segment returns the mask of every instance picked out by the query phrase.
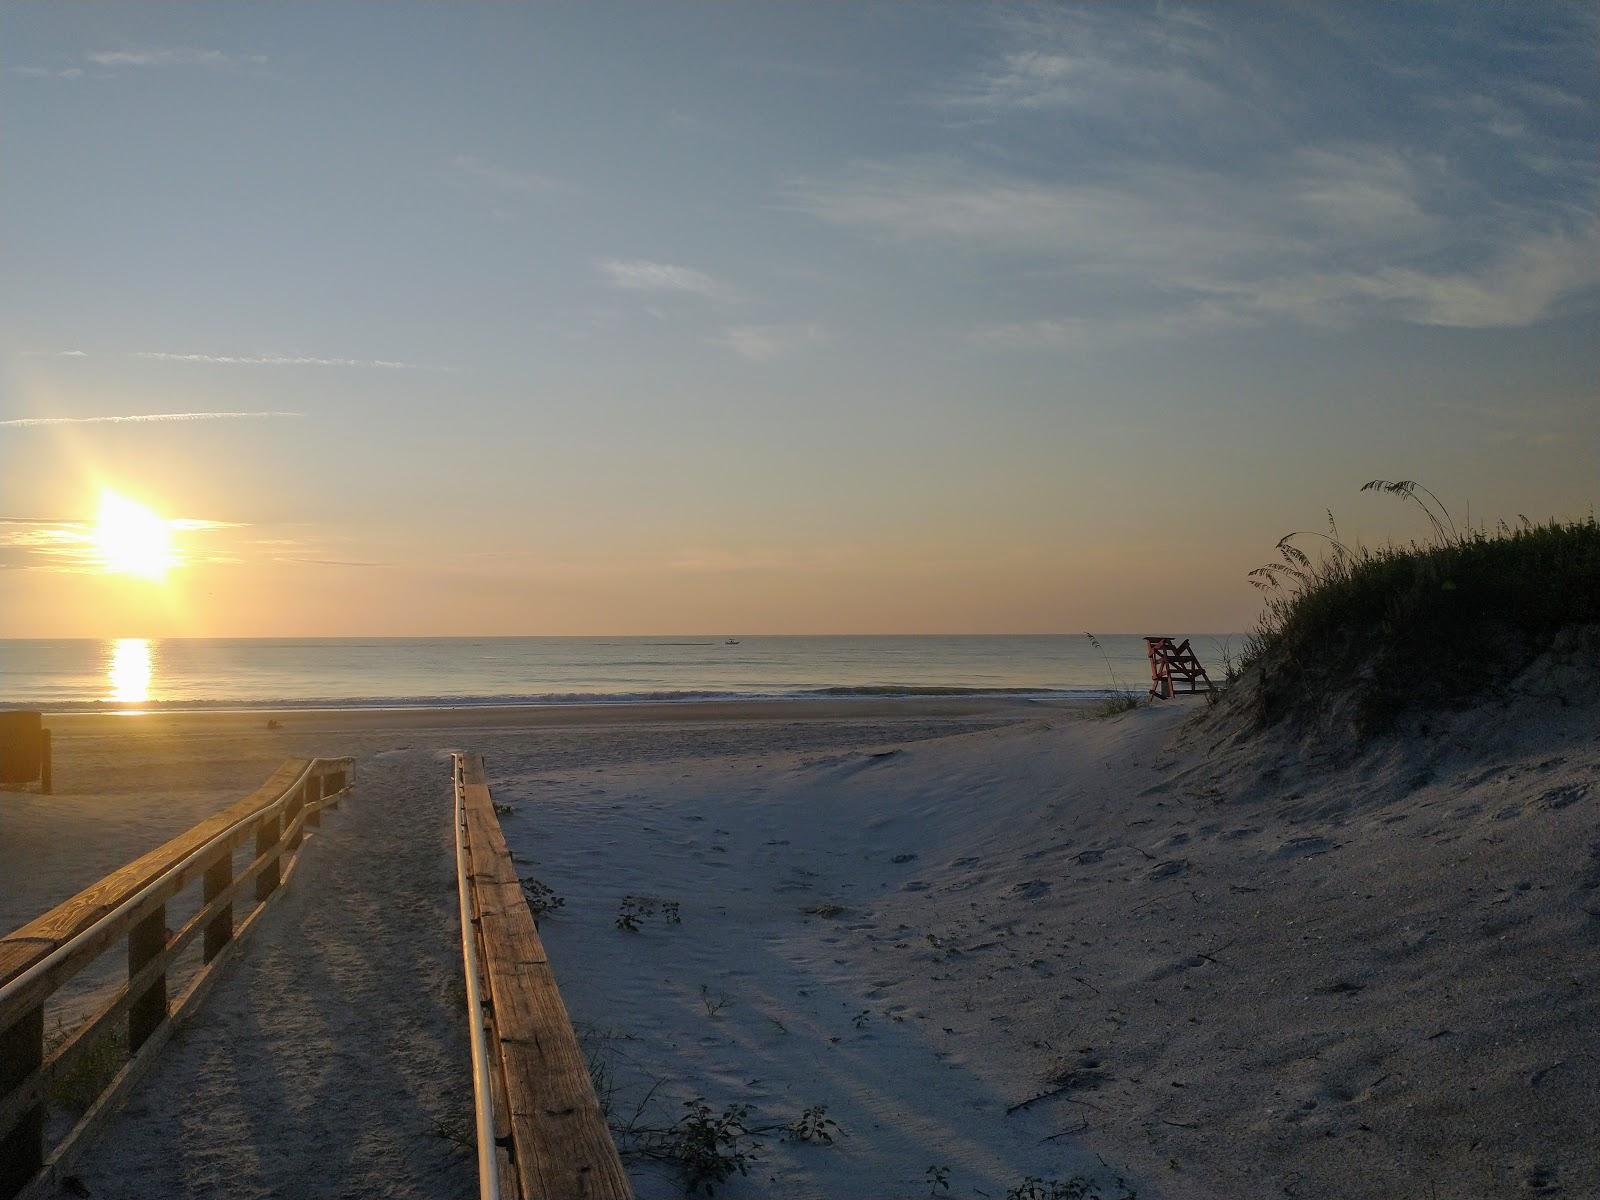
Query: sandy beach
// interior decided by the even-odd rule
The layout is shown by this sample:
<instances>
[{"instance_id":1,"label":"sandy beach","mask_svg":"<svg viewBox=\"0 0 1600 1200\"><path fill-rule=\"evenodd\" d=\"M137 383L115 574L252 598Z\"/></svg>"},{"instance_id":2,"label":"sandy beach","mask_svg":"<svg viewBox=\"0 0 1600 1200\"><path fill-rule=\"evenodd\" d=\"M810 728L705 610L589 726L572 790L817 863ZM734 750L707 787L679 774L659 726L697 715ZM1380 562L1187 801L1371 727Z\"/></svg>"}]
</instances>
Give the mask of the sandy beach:
<instances>
[{"instance_id":1,"label":"sandy beach","mask_svg":"<svg viewBox=\"0 0 1600 1200\"><path fill-rule=\"evenodd\" d=\"M955 1196L1002 1195L1027 1180L1093 1179L1111 1196L1173 1197L1593 1194L1600 1170L1585 1111L1599 1077L1593 838L1594 710L1524 697L1337 760L1281 737L1243 736L1225 717L1177 703L1099 720L1065 707L993 700L480 712L282 714L271 732L260 714L58 719L60 795L4 797L5 917L14 923L247 789L287 754L356 754L359 790L318 838L288 901L81 1169L94 1196L204 1195L221 1177L254 1181L228 1194L470 1194L470 1156L457 1140L471 1105L461 1032L447 853L447 751L481 751L517 861L564 900L540 928L619 1134L672 1124L690 1100L747 1107L749 1168L719 1195L870 1198L926 1195L937 1171ZM302 1139L293 1160L264 1157L274 1123L196 1120L221 1077L247 1098L260 1084L282 1089L285 1044L317 1075L322 1105L381 1070L391 1101L351 1111L344 1136ZM294 997L277 1022L244 1023L253 973L267 971ZM633 1157L628 1164L642 1198L682 1194L663 1164ZM337 962L339 946L367 947L343 982L306 969L306 955ZM785 1137L783 1128L820 1105L833 1143ZM392 1004L414 1036L379 1035ZM147 1099L172 1091L191 1097L176 1109Z\"/></svg>"}]
</instances>

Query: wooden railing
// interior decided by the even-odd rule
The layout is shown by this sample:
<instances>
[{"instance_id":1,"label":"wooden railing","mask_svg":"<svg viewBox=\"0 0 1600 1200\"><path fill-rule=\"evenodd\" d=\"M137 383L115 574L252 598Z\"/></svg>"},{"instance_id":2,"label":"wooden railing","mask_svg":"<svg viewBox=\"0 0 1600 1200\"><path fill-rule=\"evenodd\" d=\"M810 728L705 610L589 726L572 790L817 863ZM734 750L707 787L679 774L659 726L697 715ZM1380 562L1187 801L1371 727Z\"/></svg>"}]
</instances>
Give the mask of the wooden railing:
<instances>
[{"instance_id":1,"label":"wooden railing","mask_svg":"<svg viewBox=\"0 0 1600 1200\"><path fill-rule=\"evenodd\" d=\"M499 826L479 755L455 755L455 823L459 894L472 1047L481 1200L632 1200L633 1194L594 1091L590 1075Z\"/></svg>"},{"instance_id":2,"label":"wooden railing","mask_svg":"<svg viewBox=\"0 0 1600 1200\"><path fill-rule=\"evenodd\" d=\"M292 759L248 797L115 872L0 940L0 1200L47 1195L85 1140L104 1123L147 1070L176 1025L199 1005L244 936L290 876L308 827L319 825L321 809L336 804L351 779L351 759ZM46 1003L67 982L125 938L127 979L98 1010L46 1053L45 1020ZM117 1035L125 1030L125 1058L63 1138L51 1148L46 1145L46 1116L52 1089L92 1053L103 1060L108 1044L121 1056ZM178 955L197 937L203 937L202 964L175 998L168 996L168 975ZM174 932L167 927L167 903L198 879L204 890L198 910ZM254 857L235 874L235 849L254 840ZM235 907L248 895L242 920L235 922Z\"/></svg>"}]
</instances>

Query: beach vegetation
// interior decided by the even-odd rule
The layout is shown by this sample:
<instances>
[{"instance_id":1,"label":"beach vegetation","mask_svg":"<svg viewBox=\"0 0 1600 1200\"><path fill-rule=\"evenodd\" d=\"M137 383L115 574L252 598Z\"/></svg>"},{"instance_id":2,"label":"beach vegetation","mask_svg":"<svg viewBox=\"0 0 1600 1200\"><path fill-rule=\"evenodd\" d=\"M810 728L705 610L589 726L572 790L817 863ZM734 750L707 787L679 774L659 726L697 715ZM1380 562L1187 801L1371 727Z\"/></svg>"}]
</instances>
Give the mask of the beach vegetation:
<instances>
[{"instance_id":1,"label":"beach vegetation","mask_svg":"<svg viewBox=\"0 0 1600 1200\"><path fill-rule=\"evenodd\" d=\"M555 893L551 887L540 880L531 876L523 877L519 881L536 925L548 914L565 906L564 897Z\"/></svg>"},{"instance_id":2,"label":"beach vegetation","mask_svg":"<svg viewBox=\"0 0 1600 1200\"><path fill-rule=\"evenodd\" d=\"M1295 531L1278 540L1275 559L1250 572L1249 581L1265 594L1265 607L1247 644L1239 672L1252 680L1252 701L1265 724L1348 700L1357 732L1379 731L1405 711L1459 702L1505 685L1569 627L1600 623L1600 527L1593 513L1582 520L1536 524L1524 516L1486 526L1461 523L1430 489L1413 480L1372 480L1360 490L1396 497L1425 514L1429 532L1426 538L1370 548L1345 542L1330 511L1326 531Z\"/></svg>"},{"instance_id":3,"label":"beach vegetation","mask_svg":"<svg viewBox=\"0 0 1600 1200\"><path fill-rule=\"evenodd\" d=\"M700 1096L684 1102L687 1111L678 1121L662 1129L633 1125L620 1132L619 1151L626 1155L666 1164L675 1170L688 1195L704 1190L707 1195L714 1195L716 1187L736 1175L747 1175L761 1147L754 1130L748 1128L749 1105L729 1104L719 1114Z\"/></svg>"},{"instance_id":4,"label":"beach vegetation","mask_svg":"<svg viewBox=\"0 0 1600 1200\"><path fill-rule=\"evenodd\" d=\"M1140 696L1120 679L1106 651L1096 635L1090 631L1083 634L1100 654L1105 662L1111 687L1107 695L1089 710L1091 716L1103 718L1115 716L1136 709L1141 703Z\"/></svg>"},{"instance_id":5,"label":"beach vegetation","mask_svg":"<svg viewBox=\"0 0 1600 1200\"><path fill-rule=\"evenodd\" d=\"M1102 718L1113 717L1138 708L1141 703L1139 696L1131 691L1123 691L1104 697L1089 709L1092 716Z\"/></svg>"},{"instance_id":6,"label":"beach vegetation","mask_svg":"<svg viewBox=\"0 0 1600 1200\"><path fill-rule=\"evenodd\" d=\"M707 985L702 984L700 988L701 1000L707 1016L714 1019L731 1003L731 999L724 991L713 997Z\"/></svg>"},{"instance_id":7,"label":"beach vegetation","mask_svg":"<svg viewBox=\"0 0 1600 1200\"><path fill-rule=\"evenodd\" d=\"M623 897L614 924L618 929L630 932L640 932L644 920L659 917L664 924L675 925L681 924L680 901L648 895L629 894Z\"/></svg>"},{"instance_id":8,"label":"beach vegetation","mask_svg":"<svg viewBox=\"0 0 1600 1200\"><path fill-rule=\"evenodd\" d=\"M826 1115L826 1106L818 1104L808 1107L784 1128L784 1139L791 1141L832 1145L836 1136L843 1136L837 1122Z\"/></svg>"},{"instance_id":9,"label":"beach vegetation","mask_svg":"<svg viewBox=\"0 0 1600 1200\"><path fill-rule=\"evenodd\" d=\"M1006 1192L1006 1200L1137 1200L1137 1192L1129 1189L1124 1180L1118 1178L1110 1185L1115 1191L1107 1190L1107 1186L1080 1175L1075 1175L1066 1180L1048 1179L1036 1176L1028 1176Z\"/></svg>"},{"instance_id":10,"label":"beach vegetation","mask_svg":"<svg viewBox=\"0 0 1600 1200\"><path fill-rule=\"evenodd\" d=\"M928 1185L928 1193L930 1197L937 1195L941 1190L948 1195L950 1188L951 1168L947 1165L930 1165L927 1169L925 1175Z\"/></svg>"}]
</instances>

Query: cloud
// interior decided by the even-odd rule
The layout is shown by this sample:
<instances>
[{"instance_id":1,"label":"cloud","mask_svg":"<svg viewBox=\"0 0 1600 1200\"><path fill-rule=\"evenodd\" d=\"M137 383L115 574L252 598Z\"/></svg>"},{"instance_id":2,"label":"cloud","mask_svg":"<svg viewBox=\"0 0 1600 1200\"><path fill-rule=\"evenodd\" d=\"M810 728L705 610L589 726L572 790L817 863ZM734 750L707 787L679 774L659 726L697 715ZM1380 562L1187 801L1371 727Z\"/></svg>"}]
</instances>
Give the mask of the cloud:
<instances>
[{"instance_id":1,"label":"cloud","mask_svg":"<svg viewBox=\"0 0 1600 1200\"><path fill-rule=\"evenodd\" d=\"M1423 233L1430 222L1419 201L1419 172L1381 147L1343 146L1331 149L1295 151L1249 178L1223 169L1158 162L1134 162L1103 170L1091 181L1028 178L947 158L917 159L864 164L845 177L829 181L800 181L789 188L790 203L827 223L873 230L899 240L965 241L984 248L1023 255L1052 254L1121 271L1131 266L1169 278L1175 271L1288 255L1308 256L1365 240L1397 241Z\"/></svg>"},{"instance_id":2,"label":"cloud","mask_svg":"<svg viewBox=\"0 0 1600 1200\"><path fill-rule=\"evenodd\" d=\"M781 358L808 346L820 344L827 339L822 327L814 323L789 323L785 324L746 325L728 327L710 340L753 362L764 363Z\"/></svg>"},{"instance_id":3,"label":"cloud","mask_svg":"<svg viewBox=\"0 0 1600 1200\"><path fill-rule=\"evenodd\" d=\"M526 195L538 195L571 190L571 185L563 179L542 173L507 167L462 153L451 160L451 166L463 177L498 191Z\"/></svg>"},{"instance_id":4,"label":"cloud","mask_svg":"<svg viewBox=\"0 0 1600 1200\"><path fill-rule=\"evenodd\" d=\"M84 75L83 69L79 67L55 68L35 66L14 66L4 68L4 73L21 78L55 79L77 79Z\"/></svg>"},{"instance_id":5,"label":"cloud","mask_svg":"<svg viewBox=\"0 0 1600 1200\"><path fill-rule=\"evenodd\" d=\"M237 420L245 420L302 417L303 413L284 411L237 411L233 412L191 412L152 414L109 415L78 417L43 417L0 420L0 428L30 428L75 425L172 423Z\"/></svg>"},{"instance_id":6,"label":"cloud","mask_svg":"<svg viewBox=\"0 0 1600 1200\"><path fill-rule=\"evenodd\" d=\"M824 222L885 237L892 242L962 244L988 255L993 266L1055 272L1078 310L980 330L979 338L997 345L1074 345L1146 332L1166 337L1285 320L1321 325L1381 315L1419 324L1478 328L1527 326L1554 314L1573 298L1600 285L1600 225L1595 198L1550 215L1533 206L1498 209L1492 226L1456 209L1455 194L1466 186L1442 163L1380 145L1340 143L1289 149L1260 163L1253 173L1169 163L1134 162L1103 169L1092 182L1029 178L948 159L872 162L832 181L802 181L789 188L789 202ZM1143 315L1120 311L1132 303Z\"/></svg>"},{"instance_id":7,"label":"cloud","mask_svg":"<svg viewBox=\"0 0 1600 1200\"><path fill-rule=\"evenodd\" d=\"M99 572L103 567L103 557L98 545L94 523L87 520L0 516L0 551L12 551L16 559L7 565L17 568L77 574ZM244 527L238 523L198 518L171 518L166 523L175 531L190 534L201 534ZM179 564L211 563L233 561L201 547L179 544Z\"/></svg>"},{"instance_id":8,"label":"cloud","mask_svg":"<svg viewBox=\"0 0 1600 1200\"><path fill-rule=\"evenodd\" d=\"M1461 328L1521 327L1593 302L1600 282L1600 177L1593 168L1593 121L1577 119L1592 84L1593 11L1564 10L1512 33L1494 13L1472 11L1311 9L1301 13L1308 36L1293 38L1231 10L1061 4L985 10L972 56L920 99L948 125L982 128L958 153L868 160L828 176L793 180L784 191L788 207L925 257L929 247L963 255L963 267L995 285L1011 313L974 331L976 341L995 346L1069 349L1155 337L1197 336L1276 322L1329 325L1376 319Z\"/></svg>"},{"instance_id":9,"label":"cloud","mask_svg":"<svg viewBox=\"0 0 1600 1200\"><path fill-rule=\"evenodd\" d=\"M733 302L740 298L736 289L700 271L686 267L643 260L626 260L606 259L598 262L595 267L610 285L621 290L634 292L687 294L721 302Z\"/></svg>"},{"instance_id":10,"label":"cloud","mask_svg":"<svg viewBox=\"0 0 1600 1200\"><path fill-rule=\"evenodd\" d=\"M1082 351L1160 339L1219 333L1255 323L1249 315L1223 300L1204 300L1132 315L1084 317L1069 316L984 325L972 333L974 342L1002 349L1059 350Z\"/></svg>"},{"instance_id":11,"label":"cloud","mask_svg":"<svg viewBox=\"0 0 1600 1200\"><path fill-rule=\"evenodd\" d=\"M157 48L129 48L89 52L85 57L89 61L101 67L200 67L214 69L246 64L259 65L268 61L263 55L238 55L219 50L195 47L161 47Z\"/></svg>"},{"instance_id":12,"label":"cloud","mask_svg":"<svg viewBox=\"0 0 1600 1200\"><path fill-rule=\"evenodd\" d=\"M1458 328L1511 328L1529 326L1554 314L1570 297L1600 286L1600 221L1599 217L1576 229L1530 231L1504 246L1494 258L1469 271L1432 271L1403 267L1385 267L1366 273L1312 274L1237 290L1237 295L1256 311L1276 310L1310 316L1362 305L1379 305L1409 323Z\"/></svg>"},{"instance_id":13,"label":"cloud","mask_svg":"<svg viewBox=\"0 0 1600 1200\"><path fill-rule=\"evenodd\" d=\"M363 368L390 370L450 370L450 368L433 367L395 360L342 358L298 355L219 355L213 354L140 351L134 352L133 357L154 361L190 363L212 365L277 366L301 366Z\"/></svg>"}]
</instances>

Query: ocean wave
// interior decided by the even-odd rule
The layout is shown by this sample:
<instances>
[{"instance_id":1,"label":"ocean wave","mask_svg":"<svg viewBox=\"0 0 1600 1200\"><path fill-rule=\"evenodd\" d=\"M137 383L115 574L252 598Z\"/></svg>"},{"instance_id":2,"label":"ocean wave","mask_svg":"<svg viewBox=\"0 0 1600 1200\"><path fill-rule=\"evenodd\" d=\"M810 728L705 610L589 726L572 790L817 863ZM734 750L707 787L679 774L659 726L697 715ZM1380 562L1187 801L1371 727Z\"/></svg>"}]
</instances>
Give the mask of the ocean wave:
<instances>
[{"instance_id":1,"label":"ocean wave","mask_svg":"<svg viewBox=\"0 0 1600 1200\"><path fill-rule=\"evenodd\" d=\"M769 701L792 701L824 699L860 699L989 697L1091 699L1109 694L1104 688L982 687L883 684L879 685L837 685L813 688L761 691L705 690L651 690L612 692L551 692L524 694L333 697L192 698L126 702L107 700L60 700L37 702L25 706L48 712L79 713L221 711L388 710L424 708L525 707L573 705Z\"/></svg>"}]
</instances>

